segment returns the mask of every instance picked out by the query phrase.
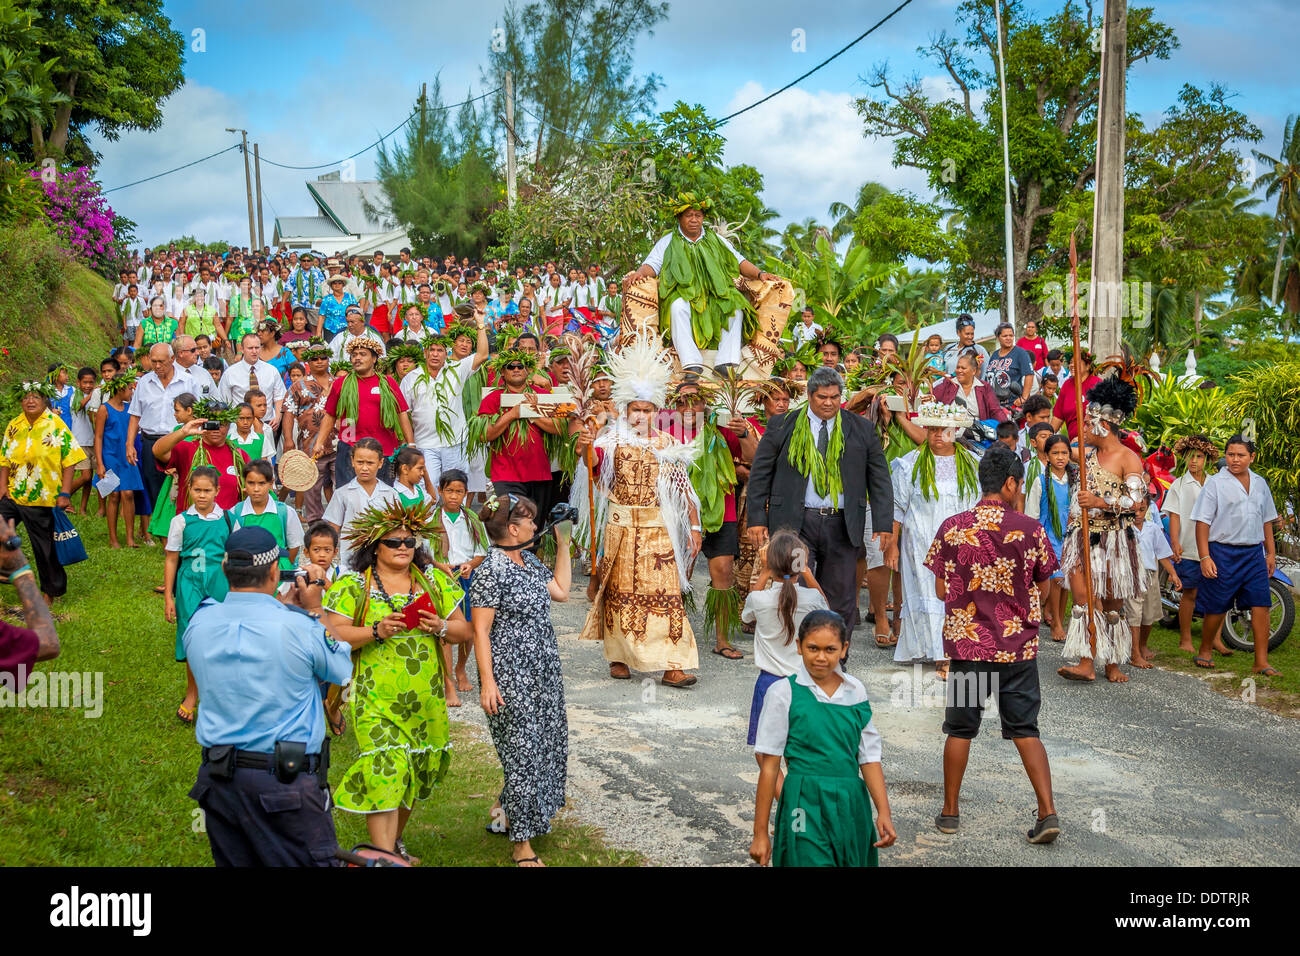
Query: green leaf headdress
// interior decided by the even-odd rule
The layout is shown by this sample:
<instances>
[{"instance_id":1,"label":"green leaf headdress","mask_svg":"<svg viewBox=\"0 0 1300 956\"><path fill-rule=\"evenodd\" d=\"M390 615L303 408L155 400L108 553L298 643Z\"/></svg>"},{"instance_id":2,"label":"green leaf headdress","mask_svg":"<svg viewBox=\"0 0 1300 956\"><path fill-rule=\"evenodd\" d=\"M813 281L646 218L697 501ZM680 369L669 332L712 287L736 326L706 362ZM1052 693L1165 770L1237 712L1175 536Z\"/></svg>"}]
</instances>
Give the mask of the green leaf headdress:
<instances>
[{"instance_id":1,"label":"green leaf headdress","mask_svg":"<svg viewBox=\"0 0 1300 956\"><path fill-rule=\"evenodd\" d=\"M238 419L239 409L209 398L202 398L195 401L192 411L195 419L203 419L224 424L232 424Z\"/></svg>"},{"instance_id":2,"label":"green leaf headdress","mask_svg":"<svg viewBox=\"0 0 1300 956\"><path fill-rule=\"evenodd\" d=\"M414 343L401 343L390 346L384 360L384 368L390 373L395 372L398 360L404 357L414 362L417 367L422 365L424 361L422 347Z\"/></svg>"},{"instance_id":3,"label":"green leaf headdress","mask_svg":"<svg viewBox=\"0 0 1300 956\"><path fill-rule=\"evenodd\" d=\"M468 336L472 341L476 341L478 330L476 325L472 325L468 323L459 322L446 328L442 333L443 337L447 343L449 350L459 336Z\"/></svg>"},{"instance_id":4,"label":"green leaf headdress","mask_svg":"<svg viewBox=\"0 0 1300 956\"><path fill-rule=\"evenodd\" d=\"M695 192L680 192L675 199L668 200L668 205L674 216L679 216L691 208L696 208L706 213L713 209L713 200L708 197L697 198Z\"/></svg>"},{"instance_id":5,"label":"green leaf headdress","mask_svg":"<svg viewBox=\"0 0 1300 956\"><path fill-rule=\"evenodd\" d=\"M328 358L332 358L333 352L323 338L317 337L313 337L309 342L306 348L299 353L299 359L304 362L323 357Z\"/></svg>"},{"instance_id":6,"label":"green leaf headdress","mask_svg":"<svg viewBox=\"0 0 1300 956\"><path fill-rule=\"evenodd\" d=\"M35 393L44 397L47 403L51 403L57 399L57 390L51 382L30 380L16 383L11 387L11 396L15 402L20 401L25 395Z\"/></svg>"},{"instance_id":7,"label":"green leaf headdress","mask_svg":"<svg viewBox=\"0 0 1300 956\"><path fill-rule=\"evenodd\" d=\"M538 357L537 353L516 349L501 350L494 355L488 364L492 370L499 376L503 374L507 365L516 361L522 362L530 376L538 370Z\"/></svg>"},{"instance_id":8,"label":"green leaf headdress","mask_svg":"<svg viewBox=\"0 0 1300 956\"><path fill-rule=\"evenodd\" d=\"M341 359L330 362L329 369L330 374L335 376L352 371L352 365L350 361L346 359Z\"/></svg>"},{"instance_id":9,"label":"green leaf headdress","mask_svg":"<svg viewBox=\"0 0 1300 956\"><path fill-rule=\"evenodd\" d=\"M139 377L139 371L137 367L132 366L120 372L111 379L103 382L100 386L102 393L108 396L114 396L136 384Z\"/></svg>"},{"instance_id":10,"label":"green leaf headdress","mask_svg":"<svg viewBox=\"0 0 1300 956\"><path fill-rule=\"evenodd\" d=\"M485 282L477 281L469 287L468 291L471 297L475 291L480 291L484 294L485 298L491 298L493 294L491 289Z\"/></svg>"},{"instance_id":11,"label":"green leaf headdress","mask_svg":"<svg viewBox=\"0 0 1300 956\"><path fill-rule=\"evenodd\" d=\"M426 538L442 529L435 528L437 504L431 500L420 501L408 506L398 498L393 498L382 504L367 507L352 518L348 529L343 536L355 550L366 547L403 530L417 537Z\"/></svg>"}]
</instances>

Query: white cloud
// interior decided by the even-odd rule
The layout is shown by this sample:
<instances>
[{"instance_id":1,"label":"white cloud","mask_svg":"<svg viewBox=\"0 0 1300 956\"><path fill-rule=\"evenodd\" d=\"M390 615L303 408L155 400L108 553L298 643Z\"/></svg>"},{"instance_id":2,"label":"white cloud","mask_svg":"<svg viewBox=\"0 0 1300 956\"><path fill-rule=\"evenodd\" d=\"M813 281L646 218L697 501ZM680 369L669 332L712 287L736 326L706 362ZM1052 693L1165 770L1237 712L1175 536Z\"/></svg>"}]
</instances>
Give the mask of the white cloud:
<instances>
[{"instance_id":1,"label":"white cloud","mask_svg":"<svg viewBox=\"0 0 1300 956\"><path fill-rule=\"evenodd\" d=\"M924 174L916 168L892 166L893 144L890 140L864 136L862 121L854 106L854 97L847 92L820 91L813 93L794 87L769 102L729 122L722 130L727 138L725 157L727 164L748 163L764 176L763 200L780 214L777 229L787 221L801 221L809 215L828 223L827 207L834 201L852 203L861 184L872 179L892 189L906 189L924 196L929 193ZM728 106L728 111L739 108L771 92L752 82L739 87Z\"/></svg>"}]
</instances>

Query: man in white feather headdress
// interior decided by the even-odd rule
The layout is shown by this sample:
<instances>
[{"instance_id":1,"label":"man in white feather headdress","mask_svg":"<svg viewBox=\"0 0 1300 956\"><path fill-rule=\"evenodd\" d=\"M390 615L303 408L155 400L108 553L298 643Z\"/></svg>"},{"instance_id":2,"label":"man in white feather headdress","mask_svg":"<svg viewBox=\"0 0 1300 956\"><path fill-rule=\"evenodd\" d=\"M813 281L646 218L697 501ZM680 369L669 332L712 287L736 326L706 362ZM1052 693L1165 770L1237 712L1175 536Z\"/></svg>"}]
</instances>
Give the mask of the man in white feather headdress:
<instances>
[{"instance_id":1,"label":"man in white feather headdress","mask_svg":"<svg viewBox=\"0 0 1300 956\"><path fill-rule=\"evenodd\" d=\"M593 576L597 588L581 636L602 641L613 679L629 679L631 670L645 672L662 671L665 686L688 687L698 680L684 671L698 667L697 645L682 600L690 590L689 572L702 543L698 500L688 476L695 449L652 427L654 416L664 404L672 370L668 355L653 338L643 336L610 356L606 367L614 383L611 394L620 415L594 436L589 429L580 434L577 447L580 457L591 444L597 457L595 516L589 515L585 469L578 469L571 498L580 508L580 523L592 522L601 533L600 559Z\"/></svg>"}]
</instances>

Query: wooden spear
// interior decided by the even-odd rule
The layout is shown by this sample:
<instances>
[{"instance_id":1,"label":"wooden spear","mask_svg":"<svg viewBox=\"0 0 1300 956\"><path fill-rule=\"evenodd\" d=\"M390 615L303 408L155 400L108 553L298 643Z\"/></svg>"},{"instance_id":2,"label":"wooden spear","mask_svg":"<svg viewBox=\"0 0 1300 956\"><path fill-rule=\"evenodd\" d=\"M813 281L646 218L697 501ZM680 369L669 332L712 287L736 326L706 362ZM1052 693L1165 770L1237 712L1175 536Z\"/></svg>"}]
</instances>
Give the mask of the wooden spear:
<instances>
[{"instance_id":1,"label":"wooden spear","mask_svg":"<svg viewBox=\"0 0 1300 956\"><path fill-rule=\"evenodd\" d=\"M1069 255L1071 283L1071 322L1073 338L1073 352L1071 360L1071 378L1073 382L1076 401L1076 419L1078 423L1078 439L1079 495L1088 490L1088 480L1086 462L1085 422L1078 299L1077 251L1075 237L1071 233ZM1096 655L1095 602L1091 572L1091 548L1088 509L1080 506L1080 531L1082 538L1081 552L1087 609L1087 622L1091 655L1094 660Z\"/></svg>"}]
</instances>

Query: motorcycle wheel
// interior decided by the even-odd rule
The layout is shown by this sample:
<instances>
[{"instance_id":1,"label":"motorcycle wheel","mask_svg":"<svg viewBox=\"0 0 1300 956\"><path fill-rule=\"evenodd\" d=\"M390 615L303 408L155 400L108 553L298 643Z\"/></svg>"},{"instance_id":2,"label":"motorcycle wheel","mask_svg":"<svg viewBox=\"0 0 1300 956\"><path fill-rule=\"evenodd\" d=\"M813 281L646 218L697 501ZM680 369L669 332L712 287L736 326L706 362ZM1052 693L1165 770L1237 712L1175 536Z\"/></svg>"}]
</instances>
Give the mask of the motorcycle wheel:
<instances>
[{"instance_id":1,"label":"motorcycle wheel","mask_svg":"<svg viewBox=\"0 0 1300 956\"><path fill-rule=\"evenodd\" d=\"M1275 577L1269 580L1271 601L1270 614L1269 651L1275 650L1286 640L1294 624L1295 614L1294 597L1288 585ZM1233 609L1225 616L1222 632L1223 641L1234 649L1254 653L1254 643L1250 622L1250 611L1243 612Z\"/></svg>"}]
</instances>

